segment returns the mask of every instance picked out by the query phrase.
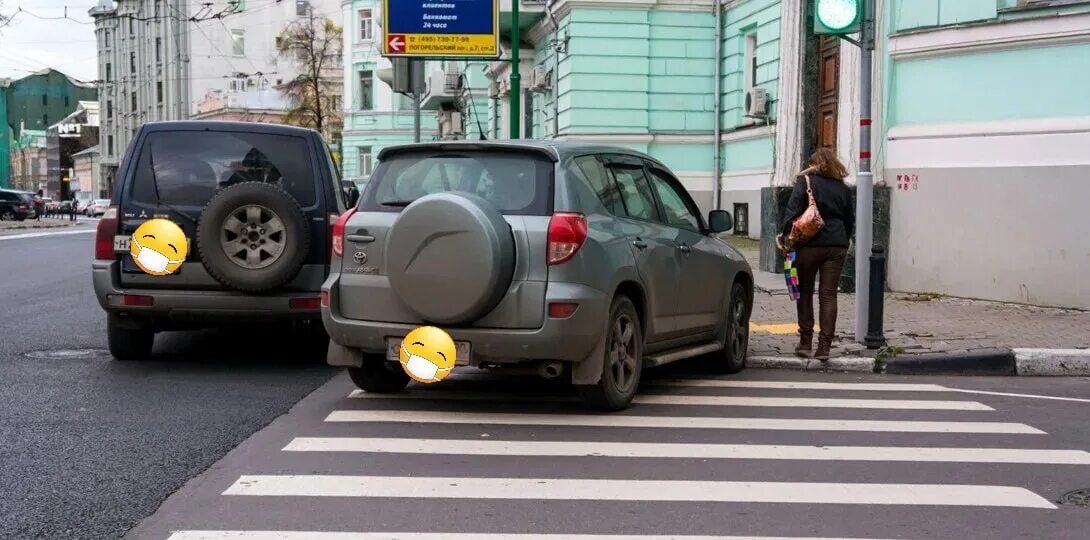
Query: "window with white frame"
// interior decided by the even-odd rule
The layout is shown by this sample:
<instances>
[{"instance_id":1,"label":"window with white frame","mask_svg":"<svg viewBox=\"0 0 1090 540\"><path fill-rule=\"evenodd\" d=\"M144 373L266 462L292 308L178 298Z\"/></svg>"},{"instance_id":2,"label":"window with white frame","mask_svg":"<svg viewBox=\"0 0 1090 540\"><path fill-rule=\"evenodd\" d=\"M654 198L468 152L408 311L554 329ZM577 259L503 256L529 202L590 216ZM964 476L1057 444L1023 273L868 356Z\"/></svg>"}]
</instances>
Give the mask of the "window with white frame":
<instances>
[{"instance_id":1,"label":"window with white frame","mask_svg":"<svg viewBox=\"0 0 1090 540\"><path fill-rule=\"evenodd\" d=\"M743 78L742 90L743 90L741 98L743 105L745 102L745 95L757 86L757 34L755 30L744 35ZM747 118L743 116L742 120L744 124L750 124L754 123L754 118Z\"/></svg>"},{"instance_id":2,"label":"window with white frame","mask_svg":"<svg viewBox=\"0 0 1090 540\"><path fill-rule=\"evenodd\" d=\"M368 41L373 40L373 13L372 9L369 8L365 9L361 9L358 11L359 23L359 37L360 41Z\"/></svg>"},{"instance_id":3,"label":"window with white frame","mask_svg":"<svg viewBox=\"0 0 1090 540\"><path fill-rule=\"evenodd\" d=\"M372 110L374 107L374 89L373 74L371 70L364 70L359 72L359 110Z\"/></svg>"},{"instance_id":4,"label":"window with white frame","mask_svg":"<svg viewBox=\"0 0 1090 540\"><path fill-rule=\"evenodd\" d=\"M236 56L245 56L245 30L235 29L231 31L232 46L233 54Z\"/></svg>"},{"instance_id":5,"label":"window with white frame","mask_svg":"<svg viewBox=\"0 0 1090 540\"><path fill-rule=\"evenodd\" d=\"M368 146L358 148L358 165L359 175L365 178L369 178L372 173L373 169L372 147Z\"/></svg>"}]
</instances>

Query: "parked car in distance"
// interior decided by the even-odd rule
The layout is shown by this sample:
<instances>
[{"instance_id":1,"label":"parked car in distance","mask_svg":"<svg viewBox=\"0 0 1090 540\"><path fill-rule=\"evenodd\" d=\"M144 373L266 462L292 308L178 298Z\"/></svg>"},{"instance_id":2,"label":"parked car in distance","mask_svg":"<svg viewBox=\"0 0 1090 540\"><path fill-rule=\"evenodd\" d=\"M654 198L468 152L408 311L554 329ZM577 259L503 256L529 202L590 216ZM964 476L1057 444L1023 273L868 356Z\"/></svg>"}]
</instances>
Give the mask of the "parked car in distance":
<instances>
[{"instance_id":1,"label":"parked car in distance","mask_svg":"<svg viewBox=\"0 0 1090 540\"><path fill-rule=\"evenodd\" d=\"M327 364L346 367L354 383L364 391L384 393L403 390L410 380L398 360L403 338L417 326L430 325L444 329L457 343L456 365L569 377L590 406L604 410L626 409L636 393L643 369L700 356L719 372L734 373L745 368L753 294L752 271L742 254L717 235L733 228L729 212L713 210L705 221L691 196L667 167L648 155L624 148L572 142L519 141L515 142L441 142L385 147L357 206L341 216L334 228L332 270L323 287L323 321L331 339Z\"/></svg>"},{"instance_id":2,"label":"parked car in distance","mask_svg":"<svg viewBox=\"0 0 1090 540\"><path fill-rule=\"evenodd\" d=\"M88 204L88 205L84 210L85 215L92 217L98 217L104 214L110 205L110 199L95 199Z\"/></svg>"},{"instance_id":3,"label":"parked car in distance","mask_svg":"<svg viewBox=\"0 0 1090 540\"><path fill-rule=\"evenodd\" d=\"M33 199L29 198L25 192L4 189L0 189L0 220L7 221L22 221L30 217L34 217Z\"/></svg>"},{"instance_id":4,"label":"parked car in distance","mask_svg":"<svg viewBox=\"0 0 1090 540\"><path fill-rule=\"evenodd\" d=\"M352 203L341 190L328 148L317 131L281 125L241 122L173 121L142 124L122 161L115 196L97 226L92 278L97 299L107 315L108 346L115 359L136 360L150 356L156 332L217 327L233 323L287 323L298 328L302 336L317 338L323 352L328 341L321 321L319 294L329 269L332 224ZM158 216L175 222L188 237L188 254L176 272L166 275L149 275L136 266L129 252L132 236L140 224Z\"/></svg>"}]
</instances>

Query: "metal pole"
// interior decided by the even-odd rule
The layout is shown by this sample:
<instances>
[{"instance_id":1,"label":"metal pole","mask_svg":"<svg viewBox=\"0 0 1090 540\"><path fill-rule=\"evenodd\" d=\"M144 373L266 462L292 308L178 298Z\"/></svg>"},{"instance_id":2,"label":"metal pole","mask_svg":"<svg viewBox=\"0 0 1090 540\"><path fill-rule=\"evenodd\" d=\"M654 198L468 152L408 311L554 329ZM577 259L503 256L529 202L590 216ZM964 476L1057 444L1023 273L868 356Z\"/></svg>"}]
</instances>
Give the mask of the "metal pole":
<instances>
[{"instance_id":1,"label":"metal pole","mask_svg":"<svg viewBox=\"0 0 1090 540\"><path fill-rule=\"evenodd\" d=\"M870 275L870 260L873 231L873 175L871 171L871 145L872 53L874 45L874 0L866 0L863 5L864 17L861 35L860 60L860 132L858 172L856 185L855 268L855 281L856 303L854 340L858 343L864 343L866 334L869 309Z\"/></svg>"},{"instance_id":2,"label":"metal pole","mask_svg":"<svg viewBox=\"0 0 1090 540\"><path fill-rule=\"evenodd\" d=\"M422 90L419 86L418 76L421 66L419 64L422 60L411 58L408 63L410 79L410 86L412 90L413 102L413 132L414 142L418 143L421 142L421 94Z\"/></svg>"},{"instance_id":3,"label":"metal pole","mask_svg":"<svg viewBox=\"0 0 1090 540\"><path fill-rule=\"evenodd\" d=\"M510 125L510 139L519 139L521 118L520 109L521 92L520 61L520 41L519 14L520 0L511 0L511 7L512 22L510 44L511 42L511 63L509 97Z\"/></svg>"},{"instance_id":4,"label":"metal pole","mask_svg":"<svg viewBox=\"0 0 1090 540\"><path fill-rule=\"evenodd\" d=\"M722 131L721 120L721 95L722 41L721 37L722 25L722 7L721 0L714 0L715 20L716 27L714 37L715 41L714 50L715 65L714 70L714 86L713 95L715 100L713 106L713 123L714 127L713 146L713 209L718 210L722 208L722 184L721 151L721 135Z\"/></svg>"},{"instance_id":5,"label":"metal pole","mask_svg":"<svg viewBox=\"0 0 1090 540\"><path fill-rule=\"evenodd\" d=\"M871 349L879 348L885 345L886 341L883 332L883 303L882 298L885 286L885 264L886 260L884 249L880 246L873 246L870 259L871 278L869 294L871 295L869 309L868 328L864 344Z\"/></svg>"}]
</instances>

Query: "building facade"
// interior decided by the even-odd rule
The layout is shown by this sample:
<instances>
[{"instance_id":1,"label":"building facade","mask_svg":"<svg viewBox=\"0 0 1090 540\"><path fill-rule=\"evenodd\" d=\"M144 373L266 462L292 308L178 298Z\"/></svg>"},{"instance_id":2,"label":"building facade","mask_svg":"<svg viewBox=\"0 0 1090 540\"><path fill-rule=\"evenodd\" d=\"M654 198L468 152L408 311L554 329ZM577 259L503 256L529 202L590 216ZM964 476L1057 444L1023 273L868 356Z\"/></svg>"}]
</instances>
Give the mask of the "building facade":
<instances>
[{"instance_id":1,"label":"building facade","mask_svg":"<svg viewBox=\"0 0 1090 540\"><path fill-rule=\"evenodd\" d=\"M22 129L44 130L77 109L77 102L97 100L97 91L93 83L79 81L57 70L47 69L17 80L0 79L0 187L10 186L11 173L8 158L13 140L17 140Z\"/></svg>"},{"instance_id":2,"label":"building facade","mask_svg":"<svg viewBox=\"0 0 1090 540\"><path fill-rule=\"evenodd\" d=\"M393 71L391 62L380 54L380 30L381 0L343 0L341 4L342 12L344 47L343 85L345 92L343 116L344 122L341 163L344 180L351 181L361 186L366 183L375 165L375 156L384 146L413 142L413 107L411 97L393 92ZM436 137L437 122L434 114L421 114L421 140L431 140Z\"/></svg>"},{"instance_id":3,"label":"building facade","mask_svg":"<svg viewBox=\"0 0 1090 540\"><path fill-rule=\"evenodd\" d=\"M113 184L122 157L139 125L151 121L187 119L190 105L189 41L192 33L187 30L187 19L192 16L190 4L181 0L101 0L89 13L95 22L100 90L99 99L101 118L100 175L108 186Z\"/></svg>"},{"instance_id":4,"label":"building facade","mask_svg":"<svg viewBox=\"0 0 1090 540\"><path fill-rule=\"evenodd\" d=\"M101 89L100 104L102 112L101 174L105 182L112 183L121 159L137 128L144 122L209 117L208 102L227 95L270 91L299 75L300 63L294 58L282 58L278 51L278 37L290 25L311 16L339 20L340 12L336 0L299 0L248 5L247 0L217 0L195 3L178 0L102 0L89 12L95 21ZM233 106L216 114L224 117L261 115L265 110L241 111ZM334 58L331 65L332 80L340 81L340 59ZM242 97L233 103L260 101L267 98Z\"/></svg>"},{"instance_id":5,"label":"building facade","mask_svg":"<svg viewBox=\"0 0 1090 540\"><path fill-rule=\"evenodd\" d=\"M96 198L109 198L110 194L106 187L101 181L98 165L99 157L99 146L93 146L72 155L73 169L72 185L78 199L82 206Z\"/></svg>"},{"instance_id":6,"label":"building facade","mask_svg":"<svg viewBox=\"0 0 1090 540\"><path fill-rule=\"evenodd\" d=\"M889 249L888 282L892 289L1065 307L1090 308L1090 287L1083 286L1076 272L1090 262L1090 244L1077 236L1077 209L1090 187L1090 35L1090 0L875 0L877 41L872 68L872 167L875 184L875 241ZM521 66L522 138L578 139L632 147L657 157L673 169L704 211L725 208L736 216L736 234L762 240L761 269L776 272L780 261L772 242L792 185L813 149L833 147L851 172L846 181L854 188L859 144L860 50L851 44L813 34L812 0L554 0L543 5L522 1ZM504 40L501 62L429 63L425 104L436 113L435 137L508 138L510 43ZM502 2L501 21L509 21L509 2ZM444 132L454 118L462 122L462 129ZM356 78L356 66L346 66L346 80ZM474 109L488 111L484 122L475 120ZM851 283L852 263L847 264L845 284ZM510 22L502 23L501 35L509 36Z\"/></svg>"},{"instance_id":7,"label":"building facade","mask_svg":"<svg viewBox=\"0 0 1090 540\"><path fill-rule=\"evenodd\" d=\"M47 192L60 200L68 200L75 196L83 201L94 197L94 192L81 192L74 170L73 156L86 149L99 144L99 114L97 101L81 101L76 110L47 129L48 179Z\"/></svg>"},{"instance_id":8,"label":"building facade","mask_svg":"<svg viewBox=\"0 0 1090 540\"><path fill-rule=\"evenodd\" d=\"M36 192L40 190L45 191L48 186L48 159L47 152L46 131L38 130L22 129L20 137L13 141L9 155L11 188L26 191Z\"/></svg>"}]
</instances>

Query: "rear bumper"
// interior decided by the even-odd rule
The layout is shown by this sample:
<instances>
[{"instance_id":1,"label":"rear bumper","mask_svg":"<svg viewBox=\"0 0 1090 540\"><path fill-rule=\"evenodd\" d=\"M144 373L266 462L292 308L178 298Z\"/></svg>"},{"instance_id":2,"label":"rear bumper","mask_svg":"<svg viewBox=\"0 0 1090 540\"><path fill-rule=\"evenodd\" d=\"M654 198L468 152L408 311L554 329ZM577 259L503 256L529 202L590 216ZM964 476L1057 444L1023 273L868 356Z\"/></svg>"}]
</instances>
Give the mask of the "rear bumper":
<instances>
[{"instance_id":1,"label":"rear bumper","mask_svg":"<svg viewBox=\"0 0 1090 540\"><path fill-rule=\"evenodd\" d=\"M158 323L164 326L196 327L235 323L295 320L321 320L320 308L291 308L291 300L297 298L318 298L318 291L286 294L252 295L228 291L177 290L121 288L118 279L118 261L94 261L92 275L95 293L101 307L109 313L121 315L128 319L135 319ZM153 298L151 306L132 306L118 305L123 295L139 295Z\"/></svg>"},{"instance_id":2,"label":"rear bumper","mask_svg":"<svg viewBox=\"0 0 1090 540\"><path fill-rule=\"evenodd\" d=\"M528 360L555 360L578 363L590 355L606 326L610 300L604 293L583 285L549 282L546 292L546 302L576 302L580 305L572 317L565 319L553 319L545 317L543 325L536 329L478 328L443 328L455 341L468 341L471 345L471 366L486 363L512 363ZM386 337L401 338L420 325L347 319L340 316L338 306L338 275L332 275L323 286L323 291L328 294L329 306L321 309L323 323L334 344L369 354L386 354ZM342 360L330 358L332 365L344 365Z\"/></svg>"}]
</instances>

